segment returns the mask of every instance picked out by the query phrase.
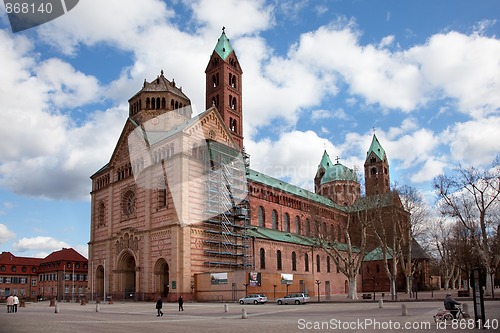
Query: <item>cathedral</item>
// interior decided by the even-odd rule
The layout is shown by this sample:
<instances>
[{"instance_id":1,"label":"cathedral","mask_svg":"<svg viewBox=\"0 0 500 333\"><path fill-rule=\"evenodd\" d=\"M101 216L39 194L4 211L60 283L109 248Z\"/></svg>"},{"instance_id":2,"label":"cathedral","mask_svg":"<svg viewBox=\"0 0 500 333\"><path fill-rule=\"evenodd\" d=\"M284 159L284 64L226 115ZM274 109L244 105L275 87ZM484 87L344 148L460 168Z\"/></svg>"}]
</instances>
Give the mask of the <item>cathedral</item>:
<instances>
[{"instance_id":1,"label":"cathedral","mask_svg":"<svg viewBox=\"0 0 500 333\"><path fill-rule=\"evenodd\" d=\"M336 161L332 162L326 150L319 163L312 192L251 169L249 156L245 153L243 136L242 69L224 29L206 66L206 111L194 116L191 111L191 102L174 80L168 80L163 72L151 81L144 81L141 89L129 99L129 114L109 162L92 175L91 210L91 227L89 247L89 288L94 298L152 300L160 296L171 302L181 296L186 300L208 300L233 301L249 293L264 293L270 298L280 297L291 292L305 292L329 300L333 294L347 293L347 279L317 242L319 236L333 246L345 243L347 221L354 205L363 200L358 173ZM388 156L374 134L364 165L366 197L391 194ZM356 281L358 293L366 289L362 269ZM390 199L388 204L407 217L399 202Z\"/></svg>"}]
</instances>

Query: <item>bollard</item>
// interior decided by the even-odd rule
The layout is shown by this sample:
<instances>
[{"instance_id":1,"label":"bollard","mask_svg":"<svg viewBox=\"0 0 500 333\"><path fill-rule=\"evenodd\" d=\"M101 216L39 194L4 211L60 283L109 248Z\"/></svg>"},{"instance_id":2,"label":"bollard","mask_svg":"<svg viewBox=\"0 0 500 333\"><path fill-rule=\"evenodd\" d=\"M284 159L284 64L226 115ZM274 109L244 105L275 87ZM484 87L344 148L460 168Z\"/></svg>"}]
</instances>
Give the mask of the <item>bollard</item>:
<instances>
[{"instance_id":1,"label":"bollard","mask_svg":"<svg viewBox=\"0 0 500 333\"><path fill-rule=\"evenodd\" d=\"M379 299L378 304L379 302L379 308L383 308L383 299Z\"/></svg>"},{"instance_id":2,"label":"bollard","mask_svg":"<svg viewBox=\"0 0 500 333\"><path fill-rule=\"evenodd\" d=\"M60 312L59 305L60 304L55 304L55 313L59 313Z\"/></svg>"},{"instance_id":3,"label":"bollard","mask_svg":"<svg viewBox=\"0 0 500 333\"><path fill-rule=\"evenodd\" d=\"M81 299L81 304L79 305L86 305L86 299L84 298Z\"/></svg>"},{"instance_id":4,"label":"bollard","mask_svg":"<svg viewBox=\"0 0 500 333\"><path fill-rule=\"evenodd\" d=\"M50 302L49 307L54 307L55 306L55 302L54 299L51 299Z\"/></svg>"},{"instance_id":5,"label":"bollard","mask_svg":"<svg viewBox=\"0 0 500 333\"><path fill-rule=\"evenodd\" d=\"M245 308L242 308L242 319L247 319L247 312Z\"/></svg>"},{"instance_id":6,"label":"bollard","mask_svg":"<svg viewBox=\"0 0 500 333\"><path fill-rule=\"evenodd\" d=\"M226 302L224 305L224 312L228 312L228 305Z\"/></svg>"},{"instance_id":7,"label":"bollard","mask_svg":"<svg viewBox=\"0 0 500 333\"><path fill-rule=\"evenodd\" d=\"M100 303L96 303L96 312L100 312Z\"/></svg>"},{"instance_id":8,"label":"bollard","mask_svg":"<svg viewBox=\"0 0 500 333\"><path fill-rule=\"evenodd\" d=\"M408 313L407 309L406 304L402 304L401 307L402 312L402 316L407 316L408 314Z\"/></svg>"}]
</instances>

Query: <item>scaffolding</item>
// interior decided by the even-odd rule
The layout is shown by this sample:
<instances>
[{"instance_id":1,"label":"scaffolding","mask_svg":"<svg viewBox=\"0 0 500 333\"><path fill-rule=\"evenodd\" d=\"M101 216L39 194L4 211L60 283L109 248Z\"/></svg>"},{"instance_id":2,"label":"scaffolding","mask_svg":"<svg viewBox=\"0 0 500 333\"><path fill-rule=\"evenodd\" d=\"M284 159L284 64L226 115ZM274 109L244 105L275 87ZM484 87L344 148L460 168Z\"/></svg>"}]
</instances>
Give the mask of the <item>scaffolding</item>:
<instances>
[{"instance_id":1,"label":"scaffolding","mask_svg":"<svg viewBox=\"0 0 500 333\"><path fill-rule=\"evenodd\" d=\"M207 197L205 211L204 229L206 236L204 240L204 252L207 259L204 264L211 268L246 269L252 267L251 251L249 251L250 241L246 230L250 227L249 218L249 208L247 194L247 185L246 176L248 164L248 156L238 150L212 140L207 140L207 150L204 159L204 165L206 174L205 189Z\"/></svg>"}]
</instances>

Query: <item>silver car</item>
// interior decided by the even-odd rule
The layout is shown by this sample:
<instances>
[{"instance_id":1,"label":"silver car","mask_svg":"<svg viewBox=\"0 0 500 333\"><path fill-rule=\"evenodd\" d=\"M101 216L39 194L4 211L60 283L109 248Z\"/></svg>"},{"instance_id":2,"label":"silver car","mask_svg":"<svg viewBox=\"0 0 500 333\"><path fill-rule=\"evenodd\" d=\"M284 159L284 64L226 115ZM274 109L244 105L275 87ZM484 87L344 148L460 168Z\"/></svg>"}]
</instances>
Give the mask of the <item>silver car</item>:
<instances>
[{"instance_id":1,"label":"silver car","mask_svg":"<svg viewBox=\"0 0 500 333\"><path fill-rule=\"evenodd\" d=\"M268 302L268 298L265 295L261 294L251 294L239 299L239 303L242 304L263 304Z\"/></svg>"},{"instance_id":2,"label":"silver car","mask_svg":"<svg viewBox=\"0 0 500 333\"><path fill-rule=\"evenodd\" d=\"M304 293L298 293L294 294L290 294L276 300L277 305L288 304L304 304L308 302L309 302L310 298L308 294Z\"/></svg>"}]
</instances>

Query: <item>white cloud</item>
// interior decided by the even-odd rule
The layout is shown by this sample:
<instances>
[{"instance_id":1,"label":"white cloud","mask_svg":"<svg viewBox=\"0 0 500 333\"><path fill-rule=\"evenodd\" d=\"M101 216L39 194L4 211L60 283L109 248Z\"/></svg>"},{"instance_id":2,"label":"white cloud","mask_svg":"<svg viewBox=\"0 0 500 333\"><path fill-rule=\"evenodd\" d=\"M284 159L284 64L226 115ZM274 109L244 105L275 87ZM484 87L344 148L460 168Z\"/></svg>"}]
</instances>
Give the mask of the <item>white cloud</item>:
<instances>
[{"instance_id":1,"label":"white cloud","mask_svg":"<svg viewBox=\"0 0 500 333\"><path fill-rule=\"evenodd\" d=\"M122 0L108 0L104 1L94 0L81 1L73 10L55 20L41 26L37 29L42 39L56 46L63 52L69 54L74 54L80 43L94 45L100 42L106 42L117 46L122 49L128 50L136 48L137 38L150 28L158 25L165 24L166 20L173 17L174 13L167 8L166 2L157 0L128 1Z\"/></svg>"},{"instance_id":2,"label":"white cloud","mask_svg":"<svg viewBox=\"0 0 500 333\"><path fill-rule=\"evenodd\" d=\"M473 165L485 165L489 164L499 155L500 149L500 117L489 117L487 118L460 123L455 124L442 133L441 140L450 146L450 159L456 161L460 161L466 164Z\"/></svg>"},{"instance_id":3,"label":"white cloud","mask_svg":"<svg viewBox=\"0 0 500 333\"><path fill-rule=\"evenodd\" d=\"M315 132L311 131L302 132L300 131L293 131L284 134L275 142L266 139L255 142L248 140L246 145L248 153L250 154L251 168L280 179L285 179L294 185L303 186L307 189L314 191L313 184L313 180L325 148L331 157L339 154L339 149L331 144L327 139L319 137Z\"/></svg>"},{"instance_id":4,"label":"white cloud","mask_svg":"<svg viewBox=\"0 0 500 333\"><path fill-rule=\"evenodd\" d=\"M444 170L447 165L447 163L436 159L432 157L429 157L424 164L416 173L412 174L410 178L412 182L417 183L421 183L431 181L435 177L443 173Z\"/></svg>"},{"instance_id":5,"label":"white cloud","mask_svg":"<svg viewBox=\"0 0 500 333\"><path fill-rule=\"evenodd\" d=\"M68 243L50 237L36 236L38 237L26 238L22 238L13 244L13 248L19 252L32 251L47 251L51 252L60 249L64 247L69 247Z\"/></svg>"},{"instance_id":6,"label":"white cloud","mask_svg":"<svg viewBox=\"0 0 500 333\"><path fill-rule=\"evenodd\" d=\"M9 230L7 226L3 224L0 224L0 244L4 244L11 240L11 239L15 238L16 235L10 230Z\"/></svg>"},{"instance_id":7,"label":"white cloud","mask_svg":"<svg viewBox=\"0 0 500 333\"><path fill-rule=\"evenodd\" d=\"M456 32L448 32L450 33L433 35L425 45L417 46L407 51L407 58L419 63L420 71L423 77L424 84L428 86L428 90L441 92L441 95L431 97L438 98L452 98L456 100L459 111L475 118L486 116L497 112L500 108L500 64L497 57L500 52L500 40L475 34L471 35L466 35Z\"/></svg>"},{"instance_id":8,"label":"white cloud","mask_svg":"<svg viewBox=\"0 0 500 333\"><path fill-rule=\"evenodd\" d=\"M53 58L48 60L37 66L37 78L47 86L47 91L50 97L50 101L57 107L64 107L75 108L92 101L99 100L100 96L100 88L97 79L92 76L86 75L76 70L70 65L58 59Z\"/></svg>"},{"instance_id":9,"label":"white cloud","mask_svg":"<svg viewBox=\"0 0 500 333\"><path fill-rule=\"evenodd\" d=\"M215 6L213 0L193 0L191 5L195 19L200 23L204 25L205 32L209 32L212 36L216 35L221 29L223 24L230 29L231 33L234 37L241 35L257 33L270 27L273 23L272 11L273 7L268 5L262 0L219 0Z\"/></svg>"}]
</instances>

